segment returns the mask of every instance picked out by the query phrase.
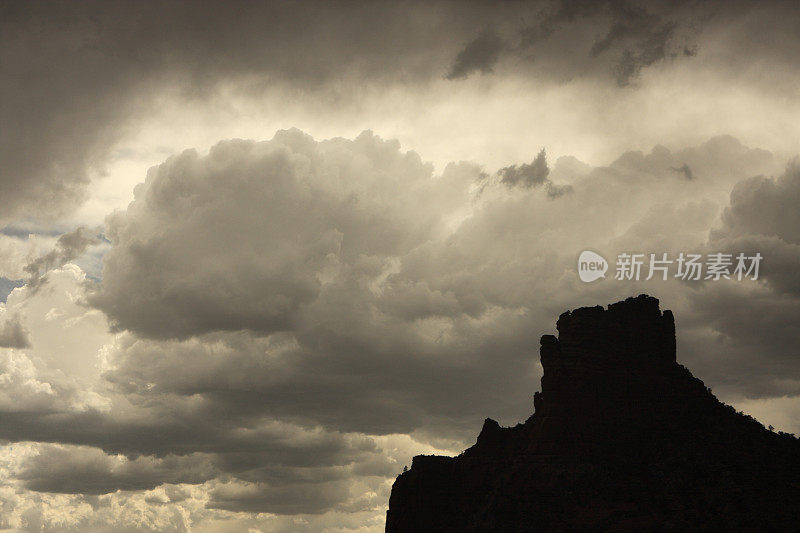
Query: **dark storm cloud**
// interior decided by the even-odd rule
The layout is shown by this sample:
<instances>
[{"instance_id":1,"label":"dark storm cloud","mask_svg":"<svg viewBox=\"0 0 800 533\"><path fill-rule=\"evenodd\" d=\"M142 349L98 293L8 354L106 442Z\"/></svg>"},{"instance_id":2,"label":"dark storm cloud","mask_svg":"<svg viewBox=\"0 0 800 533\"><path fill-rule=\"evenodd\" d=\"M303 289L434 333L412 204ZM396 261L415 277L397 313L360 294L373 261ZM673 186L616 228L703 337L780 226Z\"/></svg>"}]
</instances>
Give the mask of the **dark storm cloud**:
<instances>
[{"instance_id":1,"label":"dark storm cloud","mask_svg":"<svg viewBox=\"0 0 800 533\"><path fill-rule=\"evenodd\" d=\"M546 192L548 197L552 199L558 198L573 191L573 187L570 185L557 185L552 182L548 182L546 188Z\"/></svg>"},{"instance_id":2,"label":"dark storm cloud","mask_svg":"<svg viewBox=\"0 0 800 533\"><path fill-rule=\"evenodd\" d=\"M126 491L149 490L165 484L197 484L222 479L230 484L214 493L214 508L256 512L292 514L323 511L348 502L348 487L362 479L366 484L396 473L397 468L369 438L275 423L244 422L240 416L229 422L222 413L177 413L164 401L160 410L139 410L136 417L117 416L90 410L86 412L0 412L3 425L2 438L15 441L33 438L41 442L58 442L58 445L40 445L38 453L23 462L15 474L29 491L90 495ZM249 492L231 494L230 485L234 487L260 486L257 497Z\"/></svg>"},{"instance_id":3,"label":"dark storm cloud","mask_svg":"<svg viewBox=\"0 0 800 533\"><path fill-rule=\"evenodd\" d=\"M690 305L687 318L686 348L696 362L697 372L717 376L718 387L728 396L758 398L800 394L800 367L797 348L800 339L796 325L800 319L800 284L796 273L800 262L800 235L798 231L797 205L800 200L800 172L795 162L777 177L754 176L737 182L732 188L729 201L700 251L706 253L729 253L734 265L739 252L751 257L758 253L762 257L758 274L759 282L706 282L687 294Z\"/></svg>"},{"instance_id":4,"label":"dark storm cloud","mask_svg":"<svg viewBox=\"0 0 800 533\"><path fill-rule=\"evenodd\" d=\"M800 245L800 212L797 208L800 203L800 162L794 161L780 177L757 176L736 184L731 193L730 204L725 210L722 216L723 227L714 233L714 236L727 236L749 234L775 236L790 244Z\"/></svg>"},{"instance_id":5,"label":"dark storm cloud","mask_svg":"<svg viewBox=\"0 0 800 533\"><path fill-rule=\"evenodd\" d=\"M505 35L485 32L471 41L459 52L447 77L451 79L463 78L476 71L488 73L504 55L514 58L517 65L526 62L562 63L557 69L568 73L566 77L586 75L597 72L592 62L602 65L613 77L620 87L625 87L638 77L642 69L661 61L694 55L697 49L691 40L697 36L699 28L696 19L713 11L708 4L695 3L689 11L682 9L681 3L650 2L645 8L632 2L614 0L605 1L563 0L555 3L542 3L517 13L524 25L507 25ZM563 52L566 47L582 49L583 56ZM549 67L534 72L550 77ZM581 34L593 37L594 42L588 42Z\"/></svg>"},{"instance_id":6,"label":"dark storm cloud","mask_svg":"<svg viewBox=\"0 0 800 533\"><path fill-rule=\"evenodd\" d=\"M734 186L730 195L730 202L721 215L721 225L711 231L709 245L731 253L746 252L749 256L759 252L764 257L759 277L766 281L774 291L784 297L800 295L800 279L797 275L797 269L800 262L800 218L797 207L800 202L800 166L794 160L779 177L756 176L740 182Z\"/></svg>"},{"instance_id":7,"label":"dark storm cloud","mask_svg":"<svg viewBox=\"0 0 800 533\"><path fill-rule=\"evenodd\" d=\"M425 4L327 2L310 4L287 2L254 3L248 2L83 2L79 3L11 1L0 5L0 123L0 196L3 200L2 221L16 216L53 218L86 197L90 170L100 170L110 148L126 131L132 120L150 114L153 97L169 87L179 86L185 99L203 98L213 93L219 83L230 83L249 75L250 86L300 85L304 91L341 91L340 98L366 83L414 83L439 77L448 56L458 46L449 42L478 29L485 8L444 3L440 11L430 12ZM448 33L437 29L446 20Z\"/></svg>"},{"instance_id":8,"label":"dark storm cloud","mask_svg":"<svg viewBox=\"0 0 800 533\"><path fill-rule=\"evenodd\" d=\"M18 476L29 490L42 492L96 494L105 494L119 490L150 490L161 484L178 482L194 484L201 483L213 477L216 473L210 466L207 460L190 456L179 457L173 456L162 459L140 457L130 461L107 455L98 449L85 447L69 448L53 445L44 445L37 454L23 464Z\"/></svg>"},{"instance_id":9,"label":"dark storm cloud","mask_svg":"<svg viewBox=\"0 0 800 533\"><path fill-rule=\"evenodd\" d=\"M688 164L684 164L679 167L669 167L674 171L682 174L687 180L692 180L696 178L691 168Z\"/></svg>"},{"instance_id":10,"label":"dark storm cloud","mask_svg":"<svg viewBox=\"0 0 800 533\"><path fill-rule=\"evenodd\" d=\"M498 172L501 182L509 186L513 186L534 187L542 185L548 182L549 170L547 162L544 148L530 164L514 165L502 168Z\"/></svg>"},{"instance_id":11,"label":"dark storm cloud","mask_svg":"<svg viewBox=\"0 0 800 533\"><path fill-rule=\"evenodd\" d=\"M695 362L693 370L699 376L714 376L713 386L727 398L771 398L785 396L798 396L800 392L800 371L797 348L800 337L796 325L800 317L800 299L779 294L761 287L751 288L723 283L707 287L696 293L688 293L691 310L687 316L684 340L690 359Z\"/></svg>"},{"instance_id":12,"label":"dark storm cloud","mask_svg":"<svg viewBox=\"0 0 800 533\"><path fill-rule=\"evenodd\" d=\"M80 227L73 231L62 235L57 240L53 250L37 258L25 266L24 270L28 277L25 283L32 290L36 290L46 280L45 275L51 269L60 267L81 255L89 246L100 242L100 238L85 227Z\"/></svg>"},{"instance_id":13,"label":"dark storm cloud","mask_svg":"<svg viewBox=\"0 0 800 533\"><path fill-rule=\"evenodd\" d=\"M324 310L320 325L299 332L301 347L284 353L270 353L268 341L242 337L222 337L212 345L209 339L188 343L142 343L114 354L115 369L106 377L128 395L148 398L155 393L177 398L201 395L209 400L203 411L210 417L231 413L243 418L263 415L306 425L320 424L326 428L380 434L410 432L425 425L438 424L443 434L472 430L472 421L480 415L481 405L494 404L494 409L523 412L529 407L525 395L505 398L497 392L500 386L522 390L529 386L534 365L530 347L537 340L534 333L522 334L517 330L528 317L503 313L478 331L468 331L468 320L458 320L455 332L463 339L454 345L438 347L415 332L413 321L381 325L355 308L355 299L337 308ZM350 321L365 320L364 327L351 326L350 331L330 331L336 322L334 312ZM484 353L495 349L495 363L502 359L503 365L487 366ZM459 390L469 388L474 402L464 406ZM507 324L503 331L486 331L504 317ZM464 366L464 360L474 360L476 365ZM466 347L467 338L475 345Z\"/></svg>"},{"instance_id":14,"label":"dark storm cloud","mask_svg":"<svg viewBox=\"0 0 800 533\"><path fill-rule=\"evenodd\" d=\"M730 202L721 215L721 223L711 231L707 248L708 252L745 253L749 256L759 253L762 257L759 273L760 284L750 287L732 284L705 287L690 297L697 324L706 324L712 333L697 344L722 357L722 361L702 358L703 365L724 365L727 371L721 383L728 394L758 398L800 394L800 368L797 347L800 343L797 325L800 320L800 284L797 273L800 262L800 220L797 215L797 206L800 201L800 171L793 161L779 177L756 176L736 183L730 195ZM697 337L704 338L698 331Z\"/></svg>"},{"instance_id":15,"label":"dark storm cloud","mask_svg":"<svg viewBox=\"0 0 800 533\"><path fill-rule=\"evenodd\" d=\"M13 412L5 410L0 413L4 428L0 431L0 438L15 441L28 440L96 447L110 454L122 454L134 459L141 455L163 457L196 453L215 454L253 454L248 456L257 459L259 465L280 465L294 467L304 467L349 464L362 454L376 451L375 443L367 437L314 430L307 430L294 426L272 422L259 425L258 420L240 415L229 421L207 419L208 409L197 415L187 411L165 405L157 405L150 411L144 410L131 417L110 416L103 412L91 409L80 411L49 408Z\"/></svg>"},{"instance_id":16,"label":"dark storm cloud","mask_svg":"<svg viewBox=\"0 0 800 533\"><path fill-rule=\"evenodd\" d=\"M223 84L241 86L244 93L257 95L263 87L301 88L305 93L344 102L357 101L363 88L393 84L416 90L445 76L457 80L478 71L565 81L581 76L613 77L620 85L628 85L648 66L692 54L702 23L736 25L741 30L732 46L741 50L719 60L738 72L744 63L780 62L787 67L796 56L795 39L788 39L795 19L776 2L753 8L743 1L729 4L652 2L643 7L624 1L589 2L477 3L374 3L330 2L309 4L290 2L83 2L79 3L10 1L0 6L0 70L4 82L0 87L0 195L3 199L2 220L53 218L86 198L90 175L101 174L110 149L138 120L152 115L154 99L168 89L187 101L208 99Z\"/></svg>"},{"instance_id":17,"label":"dark storm cloud","mask_svg":"<svg viewBox=\"0 0 800 533\"><path fill-rule=\"evenodd\" d=\"M548 198L555 199L573 191L572 185L556 184L549 179L550 169L547 163L546 153L543 148L531 163L526 163L518 165L511 165L500 169L497 173L500 182L509 187L534 188L544 186ZM485 175L484 179L489 177Z\"/></svg>"},{"instance_id":18,"label":"dark storm cloud","mask_svg":"<svg viewBox=\"0 0 800 533\"><path fill-rule=\"evenodd\" d=\"M4 347L21 349L29 347L30 343L27 332L21 322L19 316L13 316L3 321L0 318L0 348Z\"/></svg>"},{"instance_id":19,"label":"dark storm cloud","mask_svg":"<svg viewBox=\"0 0 800 533\"><path fill-rule=\"evenodd\" d=\"M210 496L209 508L238 512L268 512L280 514L316 514L327 511L347 497L349 485L346 481L335 481L313 484L304 484L274 487L266 484L259 484L251 487L237 488L222 487L214 490Z\"/></svg>"},{"instance_id":20,"label":"dark storm cloud","mask_svg":"<svg viewBox=\"0 0 800 533\"><path fill-rule=\"evenodd\" d=\"M494 31L486 31L468 43L464 49L459 52L451 69L446 76L447 79L454 79L465 78L474 72L491 73L493 67L499 58L502 51L505 46L504 42Z\"/></svg>"},{"instance_id":21,"label":"dark storm cloud","mask_svg":"<svg viewBox=\"0 0 800 533\"><path fill-rule=\"evenodd\" d=\"M627 86L639 75L642 69L670 57L694 55L695 51L690 45L673 43L678 22L666 20L661 16L649 12L644 8L623 2L611 2L612 23L608 33L595 43L590 52L591 56L596 57L616 49L621 50L612 69L619 86ZM679 51L671 51L676 45Z\"/></svg>"}]
</instances>

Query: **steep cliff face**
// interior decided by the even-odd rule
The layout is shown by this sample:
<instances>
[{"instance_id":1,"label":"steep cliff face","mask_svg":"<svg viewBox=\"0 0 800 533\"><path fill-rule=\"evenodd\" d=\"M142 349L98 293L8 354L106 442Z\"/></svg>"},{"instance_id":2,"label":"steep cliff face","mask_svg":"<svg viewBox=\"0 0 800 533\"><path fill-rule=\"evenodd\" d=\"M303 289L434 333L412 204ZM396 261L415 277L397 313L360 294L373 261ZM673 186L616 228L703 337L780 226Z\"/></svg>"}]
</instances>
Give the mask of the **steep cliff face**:
<instances>
[{"instance_id":1,"label":"steep cliff face","mask_svg":"<svg viewBox=\"0 0 800 533\"><path fill-rule=\"evenodd\" d=\"M704 384L676 361L674 320L671 311L661 312L656 298L643 295L607 306L579 309L562 314L557 321L558 337L546 335L541 338L542 390L534 395L535 413L524 423L507 429L487 418L475 444L457 457L416 456L410 469L399 476L393 485L386 525L386 532L455 531L668 530L800 530L800 441L791 436L773 433L751 418L719 402Z\"/></svg>"}]
</instances>

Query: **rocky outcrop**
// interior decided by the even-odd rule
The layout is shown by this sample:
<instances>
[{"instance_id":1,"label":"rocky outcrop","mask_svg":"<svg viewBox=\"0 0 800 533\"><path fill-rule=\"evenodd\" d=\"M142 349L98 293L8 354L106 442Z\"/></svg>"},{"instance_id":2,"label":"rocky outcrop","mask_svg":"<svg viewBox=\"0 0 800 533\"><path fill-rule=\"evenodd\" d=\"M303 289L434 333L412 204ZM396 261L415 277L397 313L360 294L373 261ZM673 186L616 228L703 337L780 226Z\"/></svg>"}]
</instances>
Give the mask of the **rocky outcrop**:
<instances>
[{"instance_id":1,"label":"rocky outcrop","mask_svg":"<svg viewBox=\"0 0 800 533\"><path fill-rule=\"evenodd\" d=\"M582 308L562 314L557 321L558 337L546 335L541 338L542 390L534 395L535 413L524 423L507 429L487 418L475 444L457 457L415 456L410 469L399 476L393 486L387 517L386 532L457 531L493 531L636 530L683 531L800 530L800 441L789 435L772 433L755 420L718 401L698 378L676 362L674 319L670 311L661 312L656 298L643 295L603 307Z\"/></svg>"}]
</instances>

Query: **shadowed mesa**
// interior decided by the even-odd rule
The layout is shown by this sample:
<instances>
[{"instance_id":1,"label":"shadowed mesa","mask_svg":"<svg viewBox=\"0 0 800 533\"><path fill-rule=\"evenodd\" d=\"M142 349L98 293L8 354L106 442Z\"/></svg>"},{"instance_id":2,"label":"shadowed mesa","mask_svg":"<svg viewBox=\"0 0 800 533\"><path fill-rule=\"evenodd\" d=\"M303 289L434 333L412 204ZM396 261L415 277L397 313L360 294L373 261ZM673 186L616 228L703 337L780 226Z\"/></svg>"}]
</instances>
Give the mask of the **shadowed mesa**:
<instances>
[{"instance_id":1,"label":"shadowed mesa","mask_svg":"<svg viewBox=\"0 0 800 533\"><path fill-rule=\"evenodd\" d=\"M451 531L667 530L797 530L800 525L800 441L791 435L769 431L754 419L718 401L704 384L676 361L675 325L671 311L660 312L658 299L643 295L607 306L582 308L562 313L557 322L558 337L546 334L541 338L542 390L534 395L535 412L523 423L507 429L487 418L475 444L457 457L415 456L410 470L399 475L392 488L386 526L386 532Z\"/></svg>"}]
</instances>

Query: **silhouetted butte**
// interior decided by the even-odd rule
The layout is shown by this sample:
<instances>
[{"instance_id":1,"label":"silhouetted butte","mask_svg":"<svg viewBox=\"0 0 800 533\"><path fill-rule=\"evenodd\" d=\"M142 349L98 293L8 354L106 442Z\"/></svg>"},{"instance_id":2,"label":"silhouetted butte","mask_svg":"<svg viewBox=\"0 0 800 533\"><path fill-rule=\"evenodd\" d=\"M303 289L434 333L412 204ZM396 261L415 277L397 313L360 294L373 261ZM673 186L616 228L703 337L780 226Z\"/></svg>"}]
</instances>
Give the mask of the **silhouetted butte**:
<instances>
[{"instance_id":1,"label":"silhouetted butte","mask_svg":"<svg viewBox=\"0 0 800 533\"><path fill-rule=\"evenodd\" d=\"M558 338L549 334L541 337L542 391L534 394L535 413L524 423L507 429L487 418L475 444L457 457L416 456L410 469L398 476L392 488L386 526L386 532L472 531L800 531L800 441L791 435L769 431L757 421L718 401L701 381L676 362L675 326L671 311L660 312L658 300L643 294L608 306L583 308L562 314L557 321Z\"/></svg>"}]
</instances>

